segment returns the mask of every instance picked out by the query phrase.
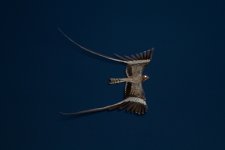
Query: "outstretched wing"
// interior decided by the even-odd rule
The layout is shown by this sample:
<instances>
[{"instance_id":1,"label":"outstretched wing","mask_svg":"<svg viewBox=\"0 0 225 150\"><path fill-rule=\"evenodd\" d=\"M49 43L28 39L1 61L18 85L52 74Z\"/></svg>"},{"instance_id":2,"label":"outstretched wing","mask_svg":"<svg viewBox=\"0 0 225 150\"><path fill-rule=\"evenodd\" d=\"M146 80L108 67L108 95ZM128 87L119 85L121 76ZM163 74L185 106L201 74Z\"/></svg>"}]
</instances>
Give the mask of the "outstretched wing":
<instances>
[{"instance_id":1,"label":"outstretched wing","mask_svg":"<svg viewBox=\"0 0 225 150\"><path fill-rule=\"evenodd\" d=\"M145 66L152 60L153 50L154 50L153 48L148 50L135 55L127 56L122 56L115 54L116 57L129 63L127 63L126 72L127 76L134 76L132 77L138 76L142 76L143 71Z\"/></svg>"},{"instance_id":2,"label":"outstretched wing","mask_svg":"<svg viewBox=\"0 0 225 150\"><path fill-rule=\"evenodd\" d=\"M140 101L131 101L129 104L131 108L134 112L136 112L140 114L144 114L147 110L148 106L147 108L146 100L144 92L142 85L142 83L135 83L127 82L125 86L125 98L128 99L132 98L133 99L135 98L139 100Z\"/></svg>"},{"instance_id":3,"label":"outstretched wing","mask_svg":"<svg viewBox=\"0 0 225 150\"><path fill-rule=\"evenodd\" d=\"M143 115L147 110L147 106L145 101L142 99L135 97L127 97L129 98L125 99L124 100L114 104L103 107L95 108L81 111L72 113L62 113L61 111L61 114L66 116L75 117L83 115L95 113L104 111L121 110L125 110L132 113L139 115Z\"/></svg>"},{"instance_id":4,"label":"outstretched wing","mask_svg":"<svg viewBox=\"0 0 225 150\"><path fill-rule=\"evenodd\" d=\"M124 63L126 64L130 64L145 63L149 61L144 59L143 60L135 61L126 59L126 60L115 58L108 56L105 55L94 51L87 48L81 45L73 40L59 28L58 27L59 32L70 41L74 44L76 45L82 49L88 52L101 57L111 60L118 62ZM139 56L142 57L144 58L145 57L144 55L147 55L147 51L146 51L144 52L143 52L143 56Z\"/></svg>"},{"instance_id":5,"label":"outstretched wing","mask_svg":"<svg viewBox=\"0 0 225 150\"><path fill-rule=\"evenodd\" d=\"M114 54L115 56L121 60L125 61L129 66L138 67L134 65L142 66L147 64L151 61L154 48L152 48L150 49L145 51L138 54L127 56L123 56L116 54Z\"/></svg>"},{"instance_id":6,"label":"outstretched wing","mask_svg":"<svg viewBox=\"0 0 225 150\"><path fill-rule=\"evenodd\" d=\"M71 113L62 113L60 114L72 117L80 116L82 115L95 113L104 111L119 110L125 110L132 113L140 115L142 115L146 112L148 108L146 103L143 89L141 83L135 83L127 82L126 85L126 89L125 98L124 100L114 104L103 107L96 108L85 110L79 112Z\"/></svg>"}]
</instances>

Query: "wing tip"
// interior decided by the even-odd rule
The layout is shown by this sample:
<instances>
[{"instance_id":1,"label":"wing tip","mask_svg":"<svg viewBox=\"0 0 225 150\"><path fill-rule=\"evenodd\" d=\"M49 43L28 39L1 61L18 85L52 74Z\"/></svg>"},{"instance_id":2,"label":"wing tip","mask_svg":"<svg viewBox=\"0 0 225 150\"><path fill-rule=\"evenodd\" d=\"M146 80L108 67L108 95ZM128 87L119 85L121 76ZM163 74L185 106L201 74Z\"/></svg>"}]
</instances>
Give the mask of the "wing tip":
<instances>
[{"instance_id":1,"label":"wing tip","mask_svg":"<svg viewBox=\"0 0 225 150\"><path fill-rule=\"evenodd\" d=\"M151 61L153 52L154 50L154 48L150 48L152 49L149 49L140 53L133 54L128 56L123 56L116 54L114 54L116 57L127 62L129 64L143 63L147 63Z\"/></svg>"},{"instance_id":2,"label":"wing tip","mask_svg":"<svg viewBox=\"0 0 225 150\"><path fill-rule=\"evenodd\" d=\"M128 98L124 100L125 106L123 106L123 108L124 110L133 114L139 115L143 115L147 112L148 108L148 107L145 100L141 98L135 97L128 97Z\"/></svg>"}]
</instances>

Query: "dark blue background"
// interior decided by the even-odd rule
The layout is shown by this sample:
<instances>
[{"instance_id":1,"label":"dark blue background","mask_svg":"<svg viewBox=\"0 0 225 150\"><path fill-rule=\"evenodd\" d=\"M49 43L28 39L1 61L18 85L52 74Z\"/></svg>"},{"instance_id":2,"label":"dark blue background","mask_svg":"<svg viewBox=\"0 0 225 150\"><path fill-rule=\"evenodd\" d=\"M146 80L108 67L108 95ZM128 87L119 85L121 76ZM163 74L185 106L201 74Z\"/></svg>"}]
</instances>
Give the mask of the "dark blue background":
<instances>
[{"instance_id":1,"label":"dark blue background","mask_svg":"<svg viewBox=\"0 0 225 150\"><path fill-rule=\"evenodd\" d=\"M1 113L0 150L11 150L15 149L32 150L46 149L51 150L68 150L105 149L112 150L127 149L134 150L139 149L162 150L213 150L225 150L225 144L225 28L225 3L221 1L169 1L164 0L150 1L93 1L89 0L61 1L52 0L34 1L7 1L1 10L1 60L2 64L1 71L1 92L0 109ZM142 117L135 116L128 113L116 111L100 113L75 119L63 119L57 113L61 111L68 112L110 104L122 100L124 85L118 85L110 86L106 84L109 77L124 77L124 66L93 56L82 51L67 40L57 31L57 27L61 27L72 38L87 47L108 55L115 53L122 54L131 54L144 51L154 46L155 50L152 63L146 68L145 73L150 75L150 79L144 85L148 104L150 108L147 114Z\"/></svg>"}]
</instances>

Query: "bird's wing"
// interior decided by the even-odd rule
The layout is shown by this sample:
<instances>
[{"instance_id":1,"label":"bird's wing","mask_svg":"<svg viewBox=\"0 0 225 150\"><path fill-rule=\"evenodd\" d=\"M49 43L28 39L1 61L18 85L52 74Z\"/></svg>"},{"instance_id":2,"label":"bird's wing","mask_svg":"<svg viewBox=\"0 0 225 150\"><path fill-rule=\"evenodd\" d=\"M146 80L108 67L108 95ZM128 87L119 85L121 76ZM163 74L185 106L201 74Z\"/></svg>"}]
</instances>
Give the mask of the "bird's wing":
<instances>
[{"instance_id":1,"label":"bird's wing","mask_svg":"<svg viewBox=\"0 0 225 150\"><path fill-rule=\"evenodd\" d=\"M136 113L139 114L143 114L147 111L148 107L147 105L145 96L144 91L142 85L142 83L136 83L126 82L125 87L125 99L126 99L130 100L129 107L130 105L130 110L131 110Z\"/></svg>"},{"instance_id":2,"label":"bird's wing","mask_svg":"<svg viewBox=\"0 0 225 150\"><path fill-rule=\"evenodd\" d=\"M129 66L140 65L147 64L151 61L154 48L147 50L138 54L127 56L123 56L116 54L114 54L115 56L121 60L125 61Z\"/></svg>"},{"instance_id":3,"label":"bird's wing","mask_svg":"<svg viewBox=\"0 0 225 150\"><path fill-rule=\"evenodd\" d=\"M127 56L123 57L116 54L115 54L118 58L114 58L114 57L107 56L103 54L96 52L85 47L71 39L70 37L59 28L58 27L59 32L66 38L74 44L81 48L82 49L88 52L101 57L111 60L118 62L124 63L127 64L132 64L145 63L150 61L145 59L149 54L148 55L149 51L146 51L142 53L138 54L136 54L135 59L139 59L138 58L141 60L136 60L136 61L126 58L130 56ZM122 59L119 58L120 56ZM139 58L144 58L142 59Z\"/></svg>"},{"instance_id":4,"label":"bird's wing","mask_svg":"<svg viewBox=\"0 0 225 150\"><path fill-rule=\"evenodd\" d=\"M154 49L150 49L148 50L143 52L135 55L131 55L129 58L133 57L132 58L131 60L130 58L130 63L127 64L126 71L127 76L134 76L132 77L138 76L142 76L143 71L146 65L152 60L153 50ZM120 59L125 58L118 55L115 56L122 58ZM128 58L128 56L124 56L127 58Z\"/></svg>"},{"instance_id":5,"label":"bird's wing","mask_svg":"<svg viewBox=\"0 0 225 150\"><path fill-rule=\"evenodd\" d=\"M139 115L143 115L147 110L147 106L146 101L140 98L134 97L129 97L125 99L124 100L114 104L103 107L95 108L81 111L72 113L63 113L61 112L62 115L72 117L76 117L88 114L90 114L104 111L121 110L125 110L132 113Z\"/></svg>"}]
</instances>

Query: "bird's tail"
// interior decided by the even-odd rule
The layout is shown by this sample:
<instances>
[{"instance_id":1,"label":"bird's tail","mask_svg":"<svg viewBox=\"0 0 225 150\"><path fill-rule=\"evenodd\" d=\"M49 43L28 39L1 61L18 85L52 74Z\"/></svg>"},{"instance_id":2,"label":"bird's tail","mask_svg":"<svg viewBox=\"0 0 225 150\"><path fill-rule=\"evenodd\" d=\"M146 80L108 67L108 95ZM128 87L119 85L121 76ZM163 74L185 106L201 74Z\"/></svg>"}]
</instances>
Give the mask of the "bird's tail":
<instances>
[{"instance_id":1,"label":"bird's tail","mask_svg":"<svg viewBox=\"0 0 225 150\"><path fill-rule=\"evenodd\" d=\"M109 84L116 84L124 82L126 82L126 78L110 78L109 80Z\"/></svg>"}]
</instances>

